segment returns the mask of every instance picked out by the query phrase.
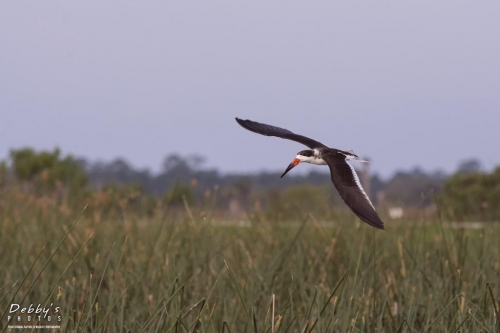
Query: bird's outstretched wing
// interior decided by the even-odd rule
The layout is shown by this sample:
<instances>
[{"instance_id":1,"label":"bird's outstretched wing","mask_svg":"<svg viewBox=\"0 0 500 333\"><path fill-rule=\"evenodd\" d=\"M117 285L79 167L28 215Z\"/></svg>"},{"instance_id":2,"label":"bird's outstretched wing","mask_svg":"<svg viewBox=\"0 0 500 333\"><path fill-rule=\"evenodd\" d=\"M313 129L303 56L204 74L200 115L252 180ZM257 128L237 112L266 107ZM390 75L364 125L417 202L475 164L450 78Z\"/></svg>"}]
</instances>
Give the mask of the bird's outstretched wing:
<instances>
[{"instance_id":1,"label":"bird's outstretched wing","mask_svg":"<svg viewBox=\"0 0 500 333\"><path fill-rule=\"evenodd\" d=\"M312 149L317 148L328 148L324 144L304 136L296 134L286 129L281 128L248 120L244 120L237 118L235 118L238 123L244 128L250 131L267 136L273 136L291 140L301 143Z\"/></svg>"},{"instance_id":2,"label":"bird's outstretched wing","mask_svg":"<svg viewBox=\"0 0 500 333\"><path fill-rule=\"evenodd\" d=\"M344 154L335 152L322 157L327 163L330 169L332 182L343 200L352 211L363 221L376 228L384 229L384 224L378 215L367 195L363 189L354 168L347 163Z\"/></svg>"}]
</instances>

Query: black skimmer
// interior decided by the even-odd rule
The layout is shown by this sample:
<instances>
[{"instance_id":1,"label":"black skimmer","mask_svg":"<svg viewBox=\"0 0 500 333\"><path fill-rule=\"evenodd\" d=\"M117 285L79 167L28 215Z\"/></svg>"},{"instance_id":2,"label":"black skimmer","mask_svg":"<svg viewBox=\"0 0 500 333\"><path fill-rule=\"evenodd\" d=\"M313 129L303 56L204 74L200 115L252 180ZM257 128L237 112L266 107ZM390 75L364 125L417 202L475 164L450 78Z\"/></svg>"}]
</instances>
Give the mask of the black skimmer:
<instances>
[{"instance_id":1,"label":"black skimmer","mask_svg":"<svg viewBox=\"0 0 500 333\"><path fill-rule=\"evenodd\" d=\"M248 120L243 120L236 117L236 120L243 128L256 133L267 136L273 136L291 140L301 143L310 148L310 150L304 150L299 152L282 175L282 177L301 162L303 162L320 165L328 165L330 170L332 182L343 200L352 211L363 221L376 228L384 229L384 224L378 215L373 205L362 187L354 168L347 163L348 160L354 160L366 162L358 157L352 150L341 150L330 148L319 142L304 136L296 134L288 130L281 128Z\"/></svg>"}]
</instances>

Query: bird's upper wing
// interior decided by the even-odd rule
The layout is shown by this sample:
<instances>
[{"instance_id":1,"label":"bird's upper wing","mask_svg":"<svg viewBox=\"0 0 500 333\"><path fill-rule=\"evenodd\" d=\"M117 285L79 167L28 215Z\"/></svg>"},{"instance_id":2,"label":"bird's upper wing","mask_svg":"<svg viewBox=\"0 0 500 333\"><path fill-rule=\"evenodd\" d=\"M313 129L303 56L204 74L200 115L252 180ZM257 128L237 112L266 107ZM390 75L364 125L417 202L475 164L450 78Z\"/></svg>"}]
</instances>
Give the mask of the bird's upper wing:
<instances>
[{"instance_id":1,"label":"bird's upper wing","mask_svg":"<svg viewBox=\"0 0 500 333\"><path fill-rule=\"evenodd\" d=\"M288 130L281 128L248 120L244 120L237 118L235 118L238 123L243 127L248 130L256 133L268 136L274 136L295 141L303 144L312 149L317 148L328 148L324 144L304 136L296 134Z\"/></svg>"},{"instance_id":2,"label":"bird's upper wing","mask_svg":"<svg viewBox=\"0 0 500 333\"><path fill-rule=\"evenodd\" d=\"M331 174L331 179L343 200L352 211L363 221L376 228L384 229L384 224L376 212L371 202L362 187L358 177L354 169L346 162L345 155L341 153L335 152L324 156L322 156L329 166Z\"/></svg>"}]
</instances>

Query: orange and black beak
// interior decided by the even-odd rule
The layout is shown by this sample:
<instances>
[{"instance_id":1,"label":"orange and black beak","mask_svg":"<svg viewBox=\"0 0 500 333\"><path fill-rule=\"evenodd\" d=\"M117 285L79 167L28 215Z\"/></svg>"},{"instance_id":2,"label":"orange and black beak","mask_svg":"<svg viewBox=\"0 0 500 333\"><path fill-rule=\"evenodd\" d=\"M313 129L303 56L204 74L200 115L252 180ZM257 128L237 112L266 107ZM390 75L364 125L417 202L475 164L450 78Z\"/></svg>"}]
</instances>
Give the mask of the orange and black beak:
<instances>
[{"instance_id":1,"label":"orange and black beak","mask_svg":"<svg viewBox=\"0 0 500 333\"><path fill-rule=\"evenodd\" d=\"M300 160L296 158L289 164L289 165L285 171L281 176L280 178L283 178L285 175L287 173L296 166L300 163Z\"/></svg>"}]
</instances>

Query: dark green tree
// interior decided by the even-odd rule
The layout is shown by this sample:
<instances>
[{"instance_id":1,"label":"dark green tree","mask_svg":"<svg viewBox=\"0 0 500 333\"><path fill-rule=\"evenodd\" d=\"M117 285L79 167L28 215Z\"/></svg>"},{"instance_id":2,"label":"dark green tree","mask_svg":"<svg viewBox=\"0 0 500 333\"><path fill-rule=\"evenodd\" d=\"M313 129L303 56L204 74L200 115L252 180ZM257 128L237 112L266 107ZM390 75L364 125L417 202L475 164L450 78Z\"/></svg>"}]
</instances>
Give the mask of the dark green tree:
<instances>
[{"instance_id":1,"label":"dark green tree","mask_svg":"<svg viewBox=\"0 0 500 333\"><path fill-rule=\"evenodd\" d=\"M500 221L500 167L498 167L491 173L470 172L464 173L459 171L448 179L445 183L442 193L436 199L442 211L447 218L457 221Z\"/></svg>"},{"instance_id":2,"label":"dark green tree","mask_svg":"<svg viewBox=\"0 0 500 333\"><path fill-rule=\"evenodd\" d=\"M5 161L1 161L0 164L0 185L2 185L6 182L8 171L7 166Z\"/></svg>"},{"instance_id":3,"label":"dark green tree","mask_svg":"<svg viewBox=\"0 0 500 333\"><path fill-rule=\"evenodd\" d=\"M190 186L185 183L181 182L176 182L174 186L169 190L167 191L166 196L167 202L175 206L178 205L182 205L184 199L190 204L194 203L194 199L195 199L193 190Z\"/></svg>"},{"instance_id":4,"label":"dark green tree","mask_svg":"<svg viewBox=\"0 0 500 333\"><path fill-rule=\"evenodd\" d=\"M39 190L52 190L57 187L61 188L64 187L71 190L82 189L86 184L86 177L84 171L74 160L70 155L62 158L58 147L51 152L44 151L40 152L36 152L30 148L17 149L10 152L10 157L12 164L12 169L16 178L23 182L31 183Z\"/></svg>"}]
</instances>

